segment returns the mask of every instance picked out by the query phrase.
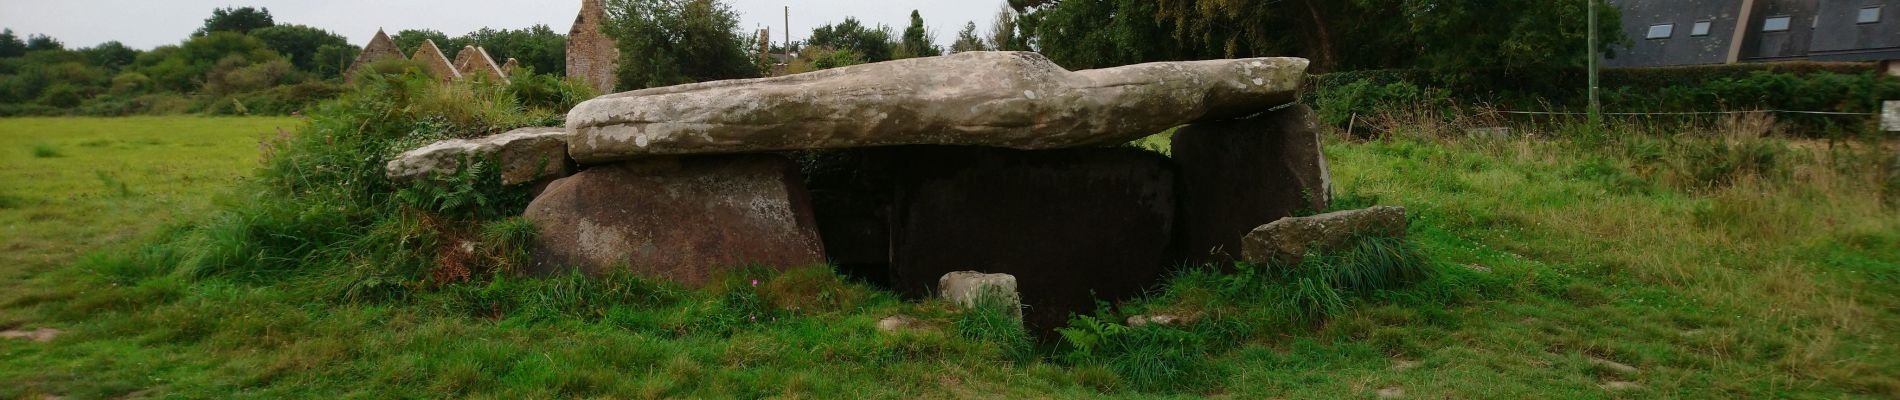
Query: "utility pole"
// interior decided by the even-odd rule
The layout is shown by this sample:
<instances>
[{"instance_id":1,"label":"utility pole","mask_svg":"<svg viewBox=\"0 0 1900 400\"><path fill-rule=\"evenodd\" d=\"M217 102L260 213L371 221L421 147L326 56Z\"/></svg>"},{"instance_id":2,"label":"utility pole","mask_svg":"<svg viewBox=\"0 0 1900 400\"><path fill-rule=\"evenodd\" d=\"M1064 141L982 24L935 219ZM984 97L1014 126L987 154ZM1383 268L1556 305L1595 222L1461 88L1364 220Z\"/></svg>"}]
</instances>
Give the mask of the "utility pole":
<instances>
[{"instance_id":1,"label":"utility pole","mask_svg":"<svg viewBox=\"0 0 1900 400\"><path fill-rule=\"evenodd\" d=\"M784 6L784 19L785 29L784 33L785 37L784 48L786 51L787 62L793 58L792 46L790 38L789 19L789 6Z\"/></svg>"},{"instance_id":2,"label":"utility pole","mask_svg":"<svg viewBox=\"0 0 1900 400\"><path fill-rule=\"evenodd\" d=\"M1600 104L1598 95L1599 89L1599 60L1597 0L1587 0L1588 14L1588 82L1589 120L1591 132L1595 132L1602 127Z\"/></svg>"}]
</instances>

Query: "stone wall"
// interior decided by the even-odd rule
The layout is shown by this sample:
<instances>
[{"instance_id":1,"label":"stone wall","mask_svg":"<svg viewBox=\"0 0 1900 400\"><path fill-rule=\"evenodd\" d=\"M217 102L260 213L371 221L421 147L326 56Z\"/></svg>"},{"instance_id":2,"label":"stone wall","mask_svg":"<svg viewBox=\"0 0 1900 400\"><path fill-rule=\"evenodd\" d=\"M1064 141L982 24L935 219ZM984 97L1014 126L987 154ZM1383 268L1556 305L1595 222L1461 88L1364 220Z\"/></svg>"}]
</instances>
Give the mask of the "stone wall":
<instances>
[{"instance_id":1,"label":"stone wall","mask_svg":"<svg viewBox=\"0 0 1900 400\"><path fill-rule=\"evenodd\" d=\"M580 79L603 93L612 93L615 86L617 63L620 53L613 40L603 33L602 28L606 20L604 0L583 0L583 5L568 36L566 46L566 76Z\"/></svg>"}]
</instances>

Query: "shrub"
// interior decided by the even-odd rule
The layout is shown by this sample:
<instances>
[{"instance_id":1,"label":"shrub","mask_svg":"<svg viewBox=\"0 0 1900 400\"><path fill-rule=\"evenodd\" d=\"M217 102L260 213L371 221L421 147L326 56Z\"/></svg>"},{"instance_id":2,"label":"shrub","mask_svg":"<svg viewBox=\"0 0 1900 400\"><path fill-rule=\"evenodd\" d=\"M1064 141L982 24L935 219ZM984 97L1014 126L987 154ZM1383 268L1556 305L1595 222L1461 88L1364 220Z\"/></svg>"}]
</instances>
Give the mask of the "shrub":
<instances>
[{"instance_id":1,"label":"shrub","mask_svg":"<svg viewBox=\"0 0 1900 400\"><path fill-rule=\"evenodd\" d=\"M54 147L47 144L37 144L32 147L32 155L36 158L49 158L60 157L63 155Z\"/></svg>"}]
</instances>

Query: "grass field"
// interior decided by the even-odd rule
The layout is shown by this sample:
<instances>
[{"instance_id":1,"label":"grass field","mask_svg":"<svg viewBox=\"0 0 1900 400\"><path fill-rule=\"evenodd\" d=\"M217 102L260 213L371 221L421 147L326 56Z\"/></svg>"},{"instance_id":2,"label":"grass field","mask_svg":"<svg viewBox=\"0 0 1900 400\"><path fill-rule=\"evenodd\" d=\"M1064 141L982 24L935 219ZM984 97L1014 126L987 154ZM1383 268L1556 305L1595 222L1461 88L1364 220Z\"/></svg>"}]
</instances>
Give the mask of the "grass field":
<instances>
[{"instance_id":1,"label":"grass field","mask_svg":"<svg viewBox=\"0 0 1900 400\"><path fill-rule=\"evenodd\" d=\"M50 342L0 338L0 398L262 398L1039 397L1086 398L1212 395L1237 398L1368 398L1401 393L1406 398L1900 398L1900 220L1880 149L1863 143L1796 142L1690 129L1623 127L1614 140L1524 128L1528 138L1471 140L1405 134L1366 143L1330 137L1327 150L1342 205L1401 204L1416 214L1410 240L1431 257L1439 276L1408 289L1373 293L1330 319L1191 353L1198 359L1179 371L1132 374L1118 364L1064 361L1048 352L1022 359L995 344L955 333L958 317L939 303L907 304L863 287L830 283L844 307L771 314L768 321L736 322L710 335L696 316L733 302L669 288L559 280L497 283L467 291L488 294L537 285L534 302L582 312L499 316L445 309L455 291L407 301L357 302L309 301L295 281L263 282L104 270L92 251L138 252L141 237L183 228L216 206L249 198L229 191L257 165L259 138L300 123L293 119L176 117L112 119L0 119L0 330L58 329ZM898 311L941 323L939 330L893 335L875 331L875 321ZM1196 283L1182 278L1175 289L1129 309L1192 307ZM797 282L830 278L823 270L775 276L760 292L797 291ZM1154 390L1135 377L1184 378L1192 387ZM588 294L606 291L625 303L585 305Z\"/></svg>"}]
</instances>

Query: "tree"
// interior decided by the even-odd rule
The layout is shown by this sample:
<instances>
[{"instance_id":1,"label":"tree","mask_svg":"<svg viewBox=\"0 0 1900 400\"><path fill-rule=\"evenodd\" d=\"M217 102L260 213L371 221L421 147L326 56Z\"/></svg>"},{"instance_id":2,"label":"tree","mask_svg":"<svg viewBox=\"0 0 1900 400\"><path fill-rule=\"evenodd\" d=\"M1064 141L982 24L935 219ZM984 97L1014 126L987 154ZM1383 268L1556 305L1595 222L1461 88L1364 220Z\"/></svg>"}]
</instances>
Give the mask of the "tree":
<instances>
[{"instance_id":1,"label":"tree","mask_svg":"<svg viewBox=\"0 0 1900 400\"><path fill-rule=\"evenodd\" d=\"M221 64L234 68L280 60L280 56L261 40L248 35L221 31L189 39L177 46L162 46L139 56L135 62L137 71L151 78L160 89L181 92L189 92L197 89L205 82L207 74Z\"/></svg>"},{"instance_id":2,"label":"tree","mask_svg":"<svg viewBox=\"0 0 1900 400\"><path fill-rule=\"evenodd\" d=\"M90 61L94 65L110 69L117 70L135 61L140 52L130 48L117 41L109 41L93 47L79 50L79 52L85 55Z\"/></svg>"},{"instance_id":3,"label":"tree","mask_svg":"<svg viewBox=\"0 0 1900 400\"><path fill-rule=\"evenodd\" d=\"M982 51L990 50L983 39L976 34L976 26L972 20L966 23L963 29L958 32L956 39L951 46L951 52Z\"/></svg>"},{"instance_id":4,"label":"tree","mask_svg":"<svg viewBox=\"0 0 1900 400\"><path fill-rule=\"evenodd\" d=\"M1150 61L1275 56L1300 56L1313 60L1312 71L1382 68L1425 68L1448 78L1490 68L1514 74L1533 74L1546 69L1580 67L1587 59L1584 52L1562 51L1585 41L1584 2L1535 0L1292 0L1265 2L1250 0L1034 0L1010 2L1019 13L1020 32L1034 32L1028 39L1053 60L1070 67L1091 68ZM1620 20L1613 6L1598 3L1606 26L1619 26ZM1605 52L1609 44L1624 43L1621 30L1607 29L1602 34Z\"/></svg>"},{"instance_id":5,"label":"tree","mask_svg":"<svg viewBox=\"0 0 1900 400\"><path fill-rule=\"evenodd\" d=\"M36 35L30 35L28 39L25 43L25 49L29 52L36 51L51 50L55 51L64 50L64 44L56 39L46 35L34 34Z\"/></svg>"},{"instance_id":6,"label":"tree","mask_svg":"<svg viewBox=\"0 0 1900 400\"><path fill-rule=\"evenodd\" d=\"M319 47L312 57L313 61L312 67L309 71L323 78L341 77L361 51L360 47L348 44L339 45L327 44Z\"/></svg>"},{"instance_id":7,"label":"tree","mask_svg":"<svg viewBox=\"0 0 1900 400\"><path fill-rule=\"evenodd\" d=\"M536 25L526 29L500 30L486 28L464 35L460 41L485 48L497 63L503 63L510 58L515 58L519 64L540 73L548 73L561 74L565 68L565 55L566 37L545 25Z\"/></svg>"},{"instance_id":8,"label":"tree","mask_svg":"<svg viewBox=\"0 0 1900 400\"><path fill-rule=\"evenodd\" d=\"M862 56L863 60L867 62L887 61L893 59L890 33L884 29L868 29L854 18L848 17L838 24L829 24L815 28L805 44L809 46L823 47L854 52Z\"/></svg>"},{"instance_id":9,"label":"tree","mask_svg":"<svg viewBox=\"0 0 1900 400\"><path fill-rule=\"evenodd\" d=\"M347 39L329 31L303 25L287 24L253 30L250 35L262 41L272 49L289 60L299 71L316 72L319 68L318 51L325 46L336 46L351 47ZM323 75L327 78L335 75Z\"/></svg>"},{"instance_id":10,"label":"tree","mask_svg":"<svg viewBox=\"0 0 1900 400\"><path fill-rule=\"evenodd\" d=\"M606 35L614 39L621 54L618 73L619 87L636 89L715 80L756 77L761 74L751 55L749 34L742 34L738 28L738 18L729 6L718 0L610 0L608 7L608 23L604 26Z\"/></svg>"},{"instance_id":11,"label":"tree","mask_svg":"<svg viewBox=\"0 0 1900 400\"><path fill-rule=\"evenodd\" d=\"M1029 50L1027 44L1020 40L1018 33L1019 25L1016 11L1007 5L999 9L994 18L990 33L987 38L988 47L995 50L1014 51L1024 51Z\"/></svg>"},{"instance_id":12,"label":"tree","mask_svg":"<svg viewBox=\"0 0 1900 400\"><path fill-rule=\"evenodd\" d=\"M205 20L203 26L193 33L194 37L207 35L211 33L228 31L247 34L255 30L270 27L275 25L273 18L267 8L256 8L250 7L232 8L228 7L215 9L210 17Z\"/></svg>"},{"instance_id":13,"label":"tree","mask_svg":"<svg viewBox=\"0 0 1900 400\"><path fill-rule=\"evenodd\" d=\"M451 38L442 32L429 29L419 30L402 30L391 36L392 40L400 50L407 54L411 54L418 49L425 40L431 41L450 58L454 57L454 52L462 48L466 43L460 38Z\"/></svg>"},{"instance_id":14,"label":"tree","mask_svg":"<svg viewBox=\"0 0 1900 400\"><path fill-rule=\"evenodd\" d=\"M934 34L927 31L924 25L924 21L917 10L913 10L910 16L910 24L905 30L897 48L893 50L894 58L928 57L942 55L942 49L935 45Z\"/></svg>"},{"instance_id":15,"label":"tree","mask_svg":"<svg viewBox=\"0 0 1900 400\"><path fill-rule=\"evenodd\" d=\"M25 55L27 48L27 44L10 29L0 30L0 58L18 57Z\"/></svg>"}]
</instances>

